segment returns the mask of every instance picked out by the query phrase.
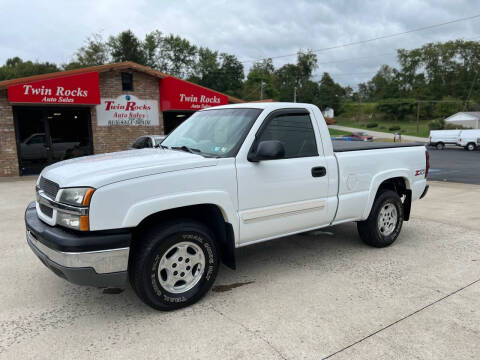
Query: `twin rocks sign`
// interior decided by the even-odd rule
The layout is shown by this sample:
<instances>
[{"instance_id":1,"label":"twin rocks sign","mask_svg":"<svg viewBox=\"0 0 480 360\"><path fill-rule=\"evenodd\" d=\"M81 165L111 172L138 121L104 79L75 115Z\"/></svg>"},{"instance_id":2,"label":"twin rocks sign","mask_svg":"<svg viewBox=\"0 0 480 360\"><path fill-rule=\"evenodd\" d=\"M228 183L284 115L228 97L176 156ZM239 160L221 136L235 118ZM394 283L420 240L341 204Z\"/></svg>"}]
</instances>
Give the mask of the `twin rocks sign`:
<instances>
[{"instance_id":1,"label":"twin rocks sign","mask_svg":"<svg viewBox=\"0 0 480 360\"><path fill-rule=\"evenodd\" d=\"M160 103L162 111L176 110L177 111L195 111L214 106L223 105L228 104L228 97L221 93L208 89L174 77L164 77L160 82Z\"/></svg>"},{"instance_id":2,"label":"twin rocks sign","mask_svg":"<svg viewBox=\"0 0 480 360\"><path fill-rule=\"evenodd\" d=\"M98 126L158 126L159 122L158 101L154 100L143 100L131 95L122 95L114 99L112 98L102 98L100 105L96 105L97 123Z\"/></svg>"},{"instance_id":3,"label":"twin rocks sign","mask_svg":"<svg viewBox=\"0 0 480 360\"><path fill-rule=\"evenodd\" d=\"M8 87L8 98L10 103L29 103L54 104L88 104L92 105L100 103L99 76L98 72L91 72L89 73L35 81L11 86Z\"/></svg>"}]
</instances>

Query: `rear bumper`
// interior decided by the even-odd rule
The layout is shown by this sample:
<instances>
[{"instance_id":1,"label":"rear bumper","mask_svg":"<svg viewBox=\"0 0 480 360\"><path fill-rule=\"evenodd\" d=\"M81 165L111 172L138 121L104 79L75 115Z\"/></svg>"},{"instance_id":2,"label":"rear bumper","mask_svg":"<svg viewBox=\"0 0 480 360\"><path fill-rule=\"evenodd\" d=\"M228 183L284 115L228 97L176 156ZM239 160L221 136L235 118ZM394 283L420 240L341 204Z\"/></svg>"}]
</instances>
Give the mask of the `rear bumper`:
<instances>
[{"instance_id":1,"label":"rear bumper","mask_svg":"<svg viewBox=\"0 0 480 360\"><path fill-rule=\"evenodd\" d=\"M120 287L126 285L127 277L128 263L131 235L130 231L114 232L102 232L80 233L66 230L59 227L53 227L44 223L38 218L35 207L35 203L31 203L28 207L25 214L26 232L27 243L43 264L59 276L75 284L102 287L116 286Z\"/></svg>"}]
</instances>

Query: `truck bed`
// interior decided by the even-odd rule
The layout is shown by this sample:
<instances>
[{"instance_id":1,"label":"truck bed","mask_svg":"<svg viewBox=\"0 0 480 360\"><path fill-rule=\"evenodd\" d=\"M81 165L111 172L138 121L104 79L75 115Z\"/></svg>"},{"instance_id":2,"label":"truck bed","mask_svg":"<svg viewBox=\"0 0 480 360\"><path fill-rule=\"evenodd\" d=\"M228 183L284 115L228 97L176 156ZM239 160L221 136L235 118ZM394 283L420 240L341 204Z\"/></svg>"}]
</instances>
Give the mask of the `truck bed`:
<instances>
[{"instance_id":1,"label":"truck bed","mask_svg":"<svg viewBox=\"0 0 480 360\"><path fill-rule=\"evenodd\" d=\"M407 143L383 142L377 142L355 141L341 141L343 140L336 141L332 141L333 147L334 152L343 152L354 151L369 150L391 148L408 147L421 146L425 146L425 144L417 142Z\"/></svg>"}]
</instances>

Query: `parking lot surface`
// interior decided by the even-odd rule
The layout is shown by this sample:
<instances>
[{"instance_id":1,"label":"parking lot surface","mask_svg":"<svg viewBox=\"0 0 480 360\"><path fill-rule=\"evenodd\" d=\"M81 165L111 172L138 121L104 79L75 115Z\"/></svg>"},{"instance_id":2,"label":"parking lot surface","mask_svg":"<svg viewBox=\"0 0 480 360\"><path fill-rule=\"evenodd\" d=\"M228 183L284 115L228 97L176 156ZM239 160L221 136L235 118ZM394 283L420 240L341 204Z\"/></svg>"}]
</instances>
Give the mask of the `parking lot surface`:
<instances>
[{"instance_id":1,"label":"parking lot surface","mask_svg":"<svg viewBox=\"0 0 480 360\"><path fill-rule=\"evenodd\" d=\"M102 358L129 359L133 358L160 359L325 359L479 359L480 353L480 186L473 185L432 182L428 196L414 204L411 221L405 223L401 235L393 246L383 249L370 248L361 243L354 224L347 224L244 248L239 251L237 272L222 266L214 288L202 301L192 307L169 313L156 312L139 301L131 289L112 291L75 286L57 277L42 265L27 246L24 235L23 213L27 203L33 199L33 179L0 182L1 255L0 270L0 359L83 359Z\"/></svg>"},{"instance_id":2,"label":"parking lot surface","mask_svg":"<svg viewBox=\"0 0 480 360\"><path fill-rule=\"evenodd\" d=\"M429 148L431 159L431 167L428 179L440 181L445 181L475 184L480 184L480 151L467 151L461 147L450 146L443 150L438 150L431 148Z\"/></svg>"}]
</instances>

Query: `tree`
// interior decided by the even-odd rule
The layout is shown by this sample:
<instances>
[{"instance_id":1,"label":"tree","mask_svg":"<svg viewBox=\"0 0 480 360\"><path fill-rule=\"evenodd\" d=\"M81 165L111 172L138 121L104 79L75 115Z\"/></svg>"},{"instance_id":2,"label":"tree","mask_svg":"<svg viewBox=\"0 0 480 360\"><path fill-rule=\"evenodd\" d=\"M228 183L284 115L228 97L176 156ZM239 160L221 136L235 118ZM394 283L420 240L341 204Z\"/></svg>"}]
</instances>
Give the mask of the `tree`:
<instances>
[{"instance_id":1,"label":"tree","mask_svg":"<svg viewBox=\"0 0 480 360\"><path fill-rule=\"evenodd\" d=\"M386 99L385 101L381 102L377 105L377 110L385 114L386 117L392 118L397 121L400 120L404 120L407 114L412 114L417 105L414 100L408 99Z\"/></svg>"},{"instance_id":2,"label":"tree","mask_svg":"<svg viewBox=\"0 0 480 360\"><path fill-rule=\"evenodd\" d=\"M189 80L203 86L213 88L217 88L218 84L218 76L220 72L220 64L218 58L218 52L205 47L200 47L198 50L197 59L193 67L193 73L190 77Z\"/></svg>"},{"instance_id":3,"label":"tree","mask_svg":"<svg viewBox=\"0 0 480 360\"><path fill-rule=\"evenodd\" d=\"M318 105L323 111L326 107L330 107L337 111L339 110L341 100L345 95L345 91L342 86L335 82L328 73L324 72L321 79L319 83L318 100Z\"/></svg>"},{"instance_id":4,"label":"tree","mask_svg":"<svg viewBox=\"0 0 480 360\"><path fill-rule=\"evenodd\" d=\"M186 78L193 73L193 67L195 63L195 58L197 53L197 49L195 45L193 45L186 39L171 34L163 38L159 56L161 60L157 68L162 71L174 76L182 78Z\"/></svg>"},{"instance_id":5,"label":"tree","mask_svg":"<svg viewBox=\"0 0 480 360\"><path fill-rule=\"evenodd\" d=\"M161 31L155 30L145 36L145 39L142 45L145 59L145 65L149 67L157 69L161 67L159 64L161 64L161 60L160 55L163 39Z\"/></svg>"},{"instance_id":6,"label":"tree","mask_svg":"<svg viewBox=\"0 0 480 360\"><path fill-rule=\"evenodd\" d=\"M116 36L110 36L107 44L110 49L110 52L113 62L117 62L132 61L144 65L146 64L146 56L144 51L144 47L142 43L135 35L131 30L127 30L122 32Z\"/></svg>"},{"instance_id":7,"label":"tree","mask_svg":"<svg viewBox=\"0 0 480 360\"><path fill-rule=\"evenodd\" d=\"M243 64L239 61L235 55L225 53L221 53L220 56L221 65L219 71L218 83L216 89L227 93L232 95L239 96L242 85L243 87L244 71Z\"/></svg>"},{"instance_id":8,"label":"tree","mask_svg":"<svg viewBox=\"0 0 480 360\"><path fill-rule=\"evenodd\" d=\"M259 100L261 91L262 84L263 82L263 99L267 98L278 99L278 92L274 84L276 76L275 74L275 70L272 59L265 59L261 61L254 63L250 69L246 80L243 85L242 94L242 98L246 100Z\"/></svg>"},{"instance_id":9,"label":"tree","mask_svg":"<svg viewBox=\"0 0 480 360\"><path fill-rule=\"evenodd\" d=\"M9 58L4 65L0 67L0 80L5 80L24 77L41 74L55 72L60 71L60 68L56 65L52 63L46 62L41 63L41 62L24 61L18 57Z\"/></svg>"},{"instance_id":10,"label":"tree","mask_svg":"<svg viewBox=\"0 0 480 360\"><path fill-rule=\"evenodd\" d=\"M100 65L106 64L110 62L110 56L109 49L107 45L100 34L94 34L86 39L86 44L79 49L75 54L73 61L63 66L67 70L77 68Z\"/></svg>"}]
</instances>

